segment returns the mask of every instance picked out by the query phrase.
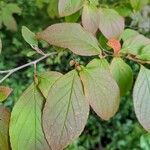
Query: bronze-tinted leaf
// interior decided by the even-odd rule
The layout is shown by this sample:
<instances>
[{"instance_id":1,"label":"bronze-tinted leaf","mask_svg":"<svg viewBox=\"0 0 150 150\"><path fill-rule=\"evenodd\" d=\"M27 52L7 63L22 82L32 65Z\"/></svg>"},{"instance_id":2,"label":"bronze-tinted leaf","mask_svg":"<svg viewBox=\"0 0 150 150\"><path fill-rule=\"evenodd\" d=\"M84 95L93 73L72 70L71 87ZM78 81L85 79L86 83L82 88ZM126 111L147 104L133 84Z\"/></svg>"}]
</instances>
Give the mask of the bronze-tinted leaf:
<instances>
[{"instance_id":1,"label":"bronze-tinted leaf","mask_svg":"<svg viewBox=\"0 0 150 150\"><path fill-rule=\"evenodd\" d=\"M9 129L8 131L9 126L10 112L5 107L1 106L0 107L0 149L3 150L10 150L9 141Z\"/></svg>"},{"instance_id":2,"label":"bronze-tinted leaf","mask_svg":"<svg viewBox=\"0 0 150 150\"><path fill-rule=\"evenodd\" d=\"M98 59L94 59L86 66L88 67L83 67L80 73L81 80L82 80L85 92L85 94L88 99L90 104L93 109L97 114L99 116L103 119L105 120L109 120L117 111L119 106L120 98L120 93L119 88L117 84L111 75L110 72L107 67L103 67L102 65L102 61Z\"/></svg>"},{"instance_id":3,"label":"bronze-tinted leaf","mask_svg":"<svg viewBox=\"0 0 150 150\"><path fill-rule=\"evenodd\" d=\"M52 149L53 150L62 150L75 139L80 135L84 128L87 121L89 110L89 105L85 98L83 91L82 86L80 79L76 70L73 70L60 78L57 80L50 90L48 96L45 106L43 114L43 125L45 134L48 141Z\"/></svg>"},{"instance_id":4,"label":"bronze-tinted leaf","mask_svg":"<svg viewBox=\"0 0 150 150\"><path fill-rule=\"evenodd\" d=\"M12 90L12 89L8 87L0 86L0 102L1 102L7 99L7 97L11 94Z\"/></svg>"},{"instance_id":5,"label":"bronze-tinted leaf","mask_svg":"<svg viewBox=\"0 0 150 150\"><path fill-rule=\"evenodd\" d=\"M96 7L92 5L84 5L82 15L82 24L85 29L90 32L94 34L95 34L99 27L99 18L98 11L97 7Z\"/></svg>"},{"instance_id":6,"label":"bronze-tinted leaf","mask_svg":"<svg viewBox=\"0 0 150 150\"><path fill-rule=\"evenodd\" d=\"M37 34L37 38L40 39L47 41L49 44L61 47L70 49L72 51L76 54L86 56L97 55L101 53L101 51L98 45L98 42L96 38L90 33L85 30L80 24L74 23L58 23L60 24L55 24L51 26L50 26L42 32L41 32Z\"/></svg>"},{"instance_id":7,"label":"bronze-tinted leaf","mask_svg":"<svg viewBox=\"0 0 150 150\"><path fill-rule=\"evenodd\" d=\"M119 12L116 12L116 11L112 9L108 9L104 8L105 9L100 9L99 12L99 17L100 19L99 24L99 28L100 30L106 38L110 39L111 38L119 38L119 37L123 32L125 24L124 22L124 18L117 13Z\"/></svg>"}]
</instances>

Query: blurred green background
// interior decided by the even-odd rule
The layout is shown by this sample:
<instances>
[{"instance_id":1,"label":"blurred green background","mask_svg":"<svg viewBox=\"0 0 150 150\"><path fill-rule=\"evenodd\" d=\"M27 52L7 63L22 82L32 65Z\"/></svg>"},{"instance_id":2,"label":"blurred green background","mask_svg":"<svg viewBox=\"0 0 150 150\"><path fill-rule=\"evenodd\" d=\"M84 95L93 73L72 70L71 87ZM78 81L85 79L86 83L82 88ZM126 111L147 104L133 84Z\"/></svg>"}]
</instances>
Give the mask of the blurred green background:
<instances>
[{"instance_id":1,"label":"blurred green background","mask_svg":"<svg viewBox=\"0 0 150 150\"><path fill-rule=\"evenodd\" d=\"M133 108L132 91L129 91L126 96L121 99L120 109L116 115L112 119L107 122L102 120L91 110L90 116L88 122L84 131L80 137L71 145L66 150L132 150L150 150L150 135L141 127L136 118ZM9 30L7 26L2 25L0 31L0 36L2 40L3 46L2 54L0 56L0 70L4 70L16 67L31 61L39 57L30 47L23 39L21 33L21 27L24 25L28 27L31 31L36 32L40 31L48 26L57 22L80 22L80 12L77 13L69 17L63 18L58 18L57 7L58 0L0 0L0 16L1 16L3 8L7 6L8 3L16 3L21 10L21 14L12 14L17 23L17 31L13 31ZM128 0L100 0L100 5L104 7L108 6L116 9L121 15L126 16L126 27L132 28L149 37L150 37L150 6L147 5L137 12L133 12ZM72 59L75 59L84 65L92 58L86 57L81 57L74 55L71 53L55 47L49 47L45 42L41 42L39 46L44 49L45 52L48 52L56 50L60 52L56 57L49 58L38 64L38 71L41 72L44 70L55 70L64 73L72 69L69 65L69 61ZM18 72L14 74L2 84L9 86L13 89L13 92L6 102L4 104L11 109L21 94L24 90L33 80L33 67L29 67ZM128 61L126 62L130 64L134 72L135 78L140 67L132 62ZM0 20L1 23L1 17Z\"/></svg>"}]
</instances>

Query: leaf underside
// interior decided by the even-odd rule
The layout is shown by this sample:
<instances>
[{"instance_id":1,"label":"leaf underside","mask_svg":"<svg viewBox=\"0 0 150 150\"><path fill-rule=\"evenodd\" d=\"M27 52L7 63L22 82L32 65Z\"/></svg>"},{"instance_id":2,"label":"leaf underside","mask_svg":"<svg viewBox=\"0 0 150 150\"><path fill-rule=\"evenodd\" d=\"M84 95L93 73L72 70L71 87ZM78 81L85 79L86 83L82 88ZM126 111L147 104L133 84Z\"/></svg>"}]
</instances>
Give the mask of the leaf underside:
<instances>
[{"instance_id":1,"label":"leaf underside","mask_svg":"<svg viewBox=\"0 0 150 150\"><path fill-rule=\"evenodd\" d=\"M149 132L150 132L150 108L149 110L150 106L150 70L149 70L143 66L142 65L138 76L134 87L133 94L134 107L137 118L141 125Z\"/></svg>"},{"instance_id":2,"label":"leaf underside","mask_svg":"<svg viewBox=\"0 0 150 150\"><path fill-rule=\"evenodd\" d=\"M5 107L1 106L0 107L0 149L3 150L10 150L9 141L9 125L10 113Z\"/></svg>"}]
</instances>

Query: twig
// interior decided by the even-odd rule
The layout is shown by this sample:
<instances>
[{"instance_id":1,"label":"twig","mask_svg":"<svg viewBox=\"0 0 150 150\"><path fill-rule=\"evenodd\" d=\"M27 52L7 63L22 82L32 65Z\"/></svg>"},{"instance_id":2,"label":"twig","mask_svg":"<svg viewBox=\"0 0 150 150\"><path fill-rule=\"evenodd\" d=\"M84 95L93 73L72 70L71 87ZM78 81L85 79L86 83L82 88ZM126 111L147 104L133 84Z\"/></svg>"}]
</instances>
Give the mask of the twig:
<instances>
[{"instance_id":1,"label":"twig","mask_svg":"<svg viewBox=\"0 0 150 150\"><path fill-rule=\"evenodd\" d=\"M150 61L144 61L131 56L132 55L128 55L126 58L135 62L142 64L150 64Z\"/></svg>"},{"instance_id":2,"label":"twig","mask_svg":"<svg viewBox=\"0 0 150 150\"><path fill-rule=\"evenodd\" d=\"M0 70L0 74L7 74L0 80L0 84L1 83L12 74L15 72L17 72L17 71L32 65L34 65L48 57L54 55L58 53L56 52L51 52L53 53L46 54L40 58L38 59L23 65L12 69L1 71Z\"/></svg>"}]
</instances>

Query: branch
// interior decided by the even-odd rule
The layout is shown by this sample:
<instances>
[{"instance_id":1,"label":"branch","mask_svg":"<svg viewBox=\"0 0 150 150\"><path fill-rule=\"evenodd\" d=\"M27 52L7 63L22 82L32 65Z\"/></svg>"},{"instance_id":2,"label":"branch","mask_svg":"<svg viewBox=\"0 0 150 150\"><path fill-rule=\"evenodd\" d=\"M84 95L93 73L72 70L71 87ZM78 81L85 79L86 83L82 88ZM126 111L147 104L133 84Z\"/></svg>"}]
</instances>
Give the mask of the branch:
<instances>
[{"instance_id":1,"label":"branch","mask_svg":"<svg viewBox=\"0 0 150 150\"><path fill-rule=\"evenodd\" d=\"M128 55L126 58L135 62L142 64L150 64L150 61L144 61L131 56L132 55Z\"/></svg>"},{"instance_id":2,"label":"branch","mask_svg":"<svg viewBox=\"0 0 150 150\"><path fill-rule=\"evenodd\" d=\"M20 70L29 66L34 65L43 60L50 56L57 54L57 52L51 52L53 53L46 54L40 58L36 60L33 61L21 66L11 69L3 71L0 71L0 74L7 74L0 80L0 84L1 83L12 74L15 72L19 71Z\"/></svg>"}]
</instances>

